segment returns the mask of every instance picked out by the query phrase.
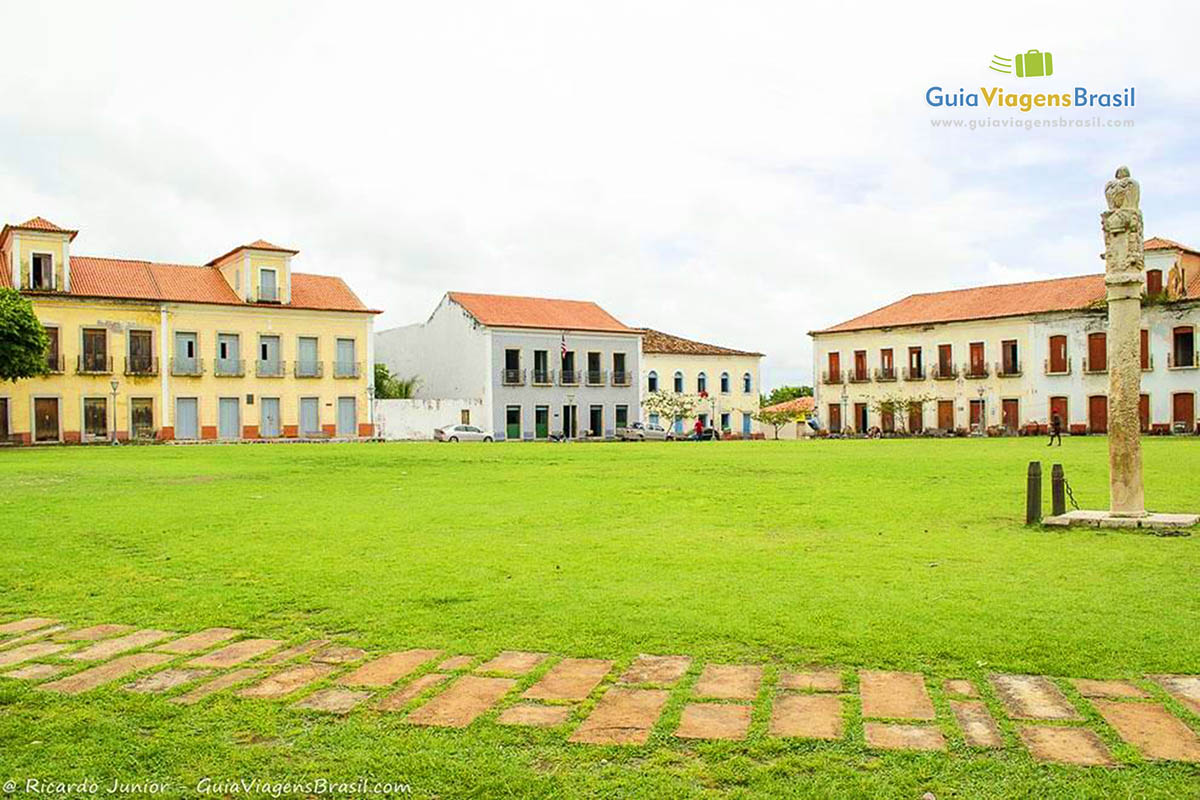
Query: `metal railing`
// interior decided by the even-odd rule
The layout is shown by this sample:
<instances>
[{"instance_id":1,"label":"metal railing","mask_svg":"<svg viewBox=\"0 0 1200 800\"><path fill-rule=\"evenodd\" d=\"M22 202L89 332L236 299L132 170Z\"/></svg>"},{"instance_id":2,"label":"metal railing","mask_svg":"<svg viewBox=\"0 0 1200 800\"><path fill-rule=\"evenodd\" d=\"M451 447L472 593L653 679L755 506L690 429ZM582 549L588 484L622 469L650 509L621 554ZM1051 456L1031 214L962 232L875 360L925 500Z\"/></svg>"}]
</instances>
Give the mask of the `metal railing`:
<instances>
[{"instance_id":1,"label":"metal railing","mask_svg":"<svg viewBox=\"0 0 1200 800\"><path fill-rule=\"evenodd\" d=\"M524 385L526 377L526 371L523 369L506 369L501 369L501 377L502 385L511 386L517 386Z\"/></svg>"},{"instance_id":2,"label":"metal railing","mask_svg":"<svg viewBox=\"0 0 1200 800\"><path fill-rule=\"evenodd\" d=\"M77 357L77 374L111 374L113 370L113 360L111 356L95 354L82 354Z\"/></svg>"},{"instance_id":3,"label":"metal railing","mask_svg":"<svg viewBox=\"0 0 1200 800\"><path fill-rule=\"evenodd\" d=\"M286 370L286 362L282 360L268 360L258 359L255 363L255 373L257 377L284 377Z\"/></svg>"},{"instance_id":4,"label":"metal railing","mask_svg":"<svg viewBox=\"0 0 1200 800\"><path fill-rule=\"evenodd\" d=\"M152 376L158 374L158 365L157 358L152 356L128 356L125 360L124 374L128 376Z\"/></svg>"},{"instance_id":5,"label":"metal railing","mask_svg":"<svg viewBox=\"0 0 1200 800\"><path fill-rule=\"evenodd\" d=\"M1106 359L1102 364L1098 365L1089 362L1088 358L1084 357L1082 361L1082 369L1085 374L1100 374L1107 373L1107 364Z\"/></svg>"},{"instance_id":6,"label":"metal railing","mask_svg":"<svg viewBox=\"0 0 1200 800\"><path fill-rule=\"evenodd\" d=\"M995 373L997 377L1018 377L1022 374L1019 362L1008 363L1000 362L995 363Z\"/></svg>"},{"instance_id":7,"label":"metal railing","mask_svg":"<svg viewBox=\"0 0 1200 800\"><path fill-rule=\"evenodd\" d=\"M305 360L299 360L294 362L293 367L293 375L298 378L321 378L324 374L323 361L317 360L313 361Z\"/></svg>"},{"instance_id":8,"label":"metal railing","mask_svg":"<svg viewBox=\"0 0 1200 800\"><path fill-rule=\"evenodd\" d=\"M361 374L361 365L357 362L350 362L334 361L334 378L359 378Z\"/></svg>"},{"instance_id":9,"label":"metal railing","mask_svg":"<svg viewBox=\"0 0 1200 800\"><path fill-rule=\"evenodd\" d=\"M894 367L880 367L875 370L875 380L879 382L887 382L896 381L897 379L896 371Z\"/></svg>"},{"instance_id":10,"label":"metal railing","mask_svg":"<svg viewBox=\"0 0 1200 800\"><path fill-rule=\"evenodd\" d=\"M1141 371L1152 371L1154 368L1154 360L1152 354L1147 354L1145 362L1141 367Z\"/></svg>"},{"instance_id":11,"label":"metal railing","mask_svg":"<svg viewBox=\"0 0 1200 800\"><path fill-rule=\"evenodd\" d=\"M554 370L542 370L534 369L532 375L532 385L547 386L552 385L554 381Z\"/></svg>"},{"instance_id":12,"label":"metal railing","mask_svg":"<svg viewBox=\"0 0 1200 800\"><path fill-rule=\"evenodd\" d=\"M171 376L199 376L203 374L203 361L199 358L181 358L177 356L171 361Z\"/></svg>"},{"instance_id":13,"label":"metal railing","mask_svg":"<svg viewBox=\"0 0 1200 800\"><path fill-rule=\"evenodd\" d=\"M979 379L988 377L989 373L987 364L982 362L977 362L973 363L967 363L963 365L963 376L969 379Z\"/></svg>"},{"instance_id":14,"label":"metal railing","mask_svg":"<svg viewBox=\"0 0 1200 800\"><path fill-rule=\"evenodd\" d=\"M46 357L47 371L51 374L61 374L65 372L65 358L61 355L52 355L48 354Z\"/></svg>"},{"instance_id":15,"label":"metal railing","mask_svg":"<svg viewBox=\"0 0 1200 800\"><path fill-rule=\"evenodd\" d=\"M1200 362L1200 350L1193 354L1190 362L1181 364L1176 360L1174 352L1168 352L1168 358L1167 369L1182 369L1195 368Z\"/></svg>"},{"instance_id":16,"label":"metal railing","mask_svg":"<svg viewBox=\"0 0 1200 800\"><path fill-rule=\"evenodd\" d=\"M843 383L843 376L842 371L838 370L833 372L827 371L822 371L822 383L828 385L835 385Z\"/></svg>"},{"instance_id":17,"label":"metal railing","mask_svg":"<svg viewBox=\"0 0 1200 800\"><path fill-rule=\"evenodd\" d=\"M571 385L579 385L580 381L580 372L577 370L568 370L564 369L559 372L560 385L566 386Z\"/></svg>"},{"instance_id":18,"label":"metal railing","mask_svg":"<svg viewBox=\"0 0 1200 800\"><path fill-rule=\"evenodd\" d=\"M1061 369L1054 369L1050 359L1046 359L1044 363L1045 375L1069 375L1071 372L1071 359L1068 355Z\"/></svg>"},{"instance_id":19,"label":"metal railing","mask_svg":"<svg viewBox=\"0 0 1200 800\"><path fill-rule=\"evenodd\" d=\"M614 370L612 373L612 386L630 386L632 382L632 375L630 372L622 370Z\"/></svg>"},{"instance_id":20,"label":"metal railing","mask_svg":"<svg viewBox=\"0 0 1200 800\"><path fill-rule=\"evenodd\" d=\"M213 369L214 375L226 377L242 377L245 373L245 361L240 359L226 359L218 358L214 360Z\"/></svg>"},{"instance_id":21,"label":"metal railing","mask_svg":"<svg viewBox=\"0 0 1200 800\"><path fill-rule=\"evenodd\" d=\"M951 380L958 378L958 369L952 364L942 364L938 363L933 365L931 369L931 377L935 380Z\"/></svg>"},{"instance_id":22,"label":"metal railing","mask_svg":"<svg viewBox=\"0 0 1200 800\"><path fill-rule=\"evenodd\" d=\"M860 370L856 368L848 373L847 377L848 383L865 383L870 382L870 372L865 368Z\"/></svg>"},{"instance_id":23,"label":"metal railing","mask_svg":"<svg viewBox=\"0 0 1200 800\"><path fill-rule=\"evenodd\" d=\"M906 381L923 381L926 377L924 367L909 367L905 367L903 373L903 379Z\"/></svg>"},{"instance_id":24,"label":"metal railing","mask_svg":"<svg viewBox=\"0 0 1200 800\"><path fill-rule=\"evenodd\" d=\"M276 303L280 301L280 296L278 287L260 286L257 292L257 301L265 303Z\"/></svg>"},{"instance_id":25,"label":"metal railing","mask_svg":"<svg viewBox=\"0 0 1200 800\"><path fill-rule=\"evenodd\" d=\"M592 386L598 386L606 384L607 373L603 370L588 370L586 373L586 384Z\"/></svg>"}]
</instances>

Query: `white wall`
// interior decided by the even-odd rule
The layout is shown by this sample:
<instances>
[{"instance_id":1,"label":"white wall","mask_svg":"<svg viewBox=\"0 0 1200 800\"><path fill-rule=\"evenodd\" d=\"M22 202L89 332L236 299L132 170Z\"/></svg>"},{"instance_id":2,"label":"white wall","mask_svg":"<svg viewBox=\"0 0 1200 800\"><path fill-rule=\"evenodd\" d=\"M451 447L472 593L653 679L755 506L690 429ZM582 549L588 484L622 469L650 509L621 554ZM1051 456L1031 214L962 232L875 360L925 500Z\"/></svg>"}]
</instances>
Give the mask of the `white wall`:
<instances>
[{"instance_id":1,"label":"white wall","mask_svg":"<svg viewBox=\"0 0 1200 800\"><path fill-rule=\"evenodd\" d=\"M394 440L431 440L434 428L460 423L462 410L469 410L471 423L486 428L489 423L482 398L463 399L385 399L376 401L375 416L378 437Z\"/></svg>"},{"instance_id":2,"label":"white wall","mask_svg":"<svg viewBox=\"0 0 1200 800\"><path fill-rule=\"evenodd\" d=\"M378 332L375 338L375 360L387 365L392 374L402 378L419 377L416 398L486 398L489 391L489 331L478 324L457 304L444 297L426 323L410 325Z\"/></svg>"}]
</instances>

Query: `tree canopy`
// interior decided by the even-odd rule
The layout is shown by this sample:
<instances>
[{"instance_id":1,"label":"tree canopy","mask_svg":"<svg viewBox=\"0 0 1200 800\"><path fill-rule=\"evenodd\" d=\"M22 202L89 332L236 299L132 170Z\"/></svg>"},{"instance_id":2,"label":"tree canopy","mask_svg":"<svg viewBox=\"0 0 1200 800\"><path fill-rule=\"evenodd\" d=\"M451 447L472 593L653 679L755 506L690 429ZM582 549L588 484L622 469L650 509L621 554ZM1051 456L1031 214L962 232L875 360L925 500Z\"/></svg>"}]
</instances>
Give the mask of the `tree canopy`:
<instances>
[{"instance_id":1,"label":"tree canopy","mask_svg":"<svg viewBox=\"0 0 1200 800\"><path fill-rule=\"evenodd\" d=\"M48 370L46 354L50 342L44 327L35 314L32 303L14 289L0 289L0 380L12 381L44 375Z\"/></svg>"}]
</instances>

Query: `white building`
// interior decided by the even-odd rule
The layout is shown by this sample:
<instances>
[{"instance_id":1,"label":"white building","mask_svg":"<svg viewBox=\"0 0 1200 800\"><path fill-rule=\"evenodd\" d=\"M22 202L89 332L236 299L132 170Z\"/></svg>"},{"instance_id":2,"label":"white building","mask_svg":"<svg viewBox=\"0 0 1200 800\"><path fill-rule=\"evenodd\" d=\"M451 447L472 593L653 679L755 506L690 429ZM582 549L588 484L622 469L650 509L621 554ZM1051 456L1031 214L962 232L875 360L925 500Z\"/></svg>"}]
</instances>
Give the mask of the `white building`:
<instances>
[{"instance_id":1,"label":"white building","mask_svg":"<svg viewBox=\"0 0 1200 800\"><path fill-rule=\"evenodd\" d=\"M1033 424L1044 427L1056 412L1074 432L1104 432L1107 428L1107 316L1103 273L1079 277L913 295L840 324L814 332L814 385L817 415L828 430L958 429L1000 427L1014 430ZM1196 430L1199 380L1196 330L1200 322L1200 252L1167 239L1146 240L1146 299L1143 305L1142 364L1142 426L1145 431ZM897 400L908 400L910 414L896 415Z\"/></svg>"}]
</instances>

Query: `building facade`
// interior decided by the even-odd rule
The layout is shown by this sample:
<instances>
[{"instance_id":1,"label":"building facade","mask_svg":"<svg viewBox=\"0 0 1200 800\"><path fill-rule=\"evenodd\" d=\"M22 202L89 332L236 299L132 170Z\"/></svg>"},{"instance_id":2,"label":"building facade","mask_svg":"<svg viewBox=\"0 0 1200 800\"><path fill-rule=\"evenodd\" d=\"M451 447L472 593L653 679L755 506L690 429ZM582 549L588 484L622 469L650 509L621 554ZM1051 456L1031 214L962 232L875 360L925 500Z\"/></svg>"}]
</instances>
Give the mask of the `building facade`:
<instances>
[{"instance_id":1,"label":"building facade","mask_svg":"<svg viewBox=\"0 0 1200 800\"><path fill-rule=\"evenodd\" d=\"M121 440L185 440L372 436L370 404L373 312L337 277L292 272L292 259L299 252L260 240L234 249L202 267L73 255L70 250L77 233L36 217L19 225L6 225L0 235L0 286L15 288L29 298L50 339L46 376L0 386L0 439L21 444Z\"/></svg>"},{"instance_id":2,"label":"building facade","mask_svg":"<svg viewBox=\"0 0 1200 800\"><path fill-rule=\"evenodd\" d=\"M1107 315L1103 274L917 295L831 327L813 332L816 409L822 428L833 431L947 430L1044 428L1057 413L1070 431L1103 433L1107 430ZM1146 432L1196 431L1200 375L1196 333L1200 320L1200 253L1170 240L1147 239L1142 341L1142 427Z\"/></svg>"},{"instance_id":3,"label":"building facade","mask_svg":"<svg viewBox=\"0 0 1200 800\"><path fill-rule=\"evenodd\" d=\"M702 399L696 417L705 428L711 424L725 432L749 437L760 432L759 423L752 418L759 408L761 353L723 347L687 339L642 327L642 388L644 393L667 391L684 394L700 395ZM646 421L673 427L678 434L690 429L695 420L659 420L655 414L644 414Z\"/></svg>"},{"instance_id":4,"label":"building facade","mask_svg":"<svg viewBox=\"0 0 1200 800\"><path fill-rule=\"evenodd\" d=\"M568 438L611 438L617 428L639 418L640 386L636 379L641 365L640 335L592 302L452 292L445 295L427 322L383 331L376 335L376 357L398 376L418 378L418 399L465 398L482 400L484 420L472 419L468 408L458 419L445 419L443 424L464 422L491 428L497 440L535 440L561 436Z\"/></svg>"}]
</instances>

